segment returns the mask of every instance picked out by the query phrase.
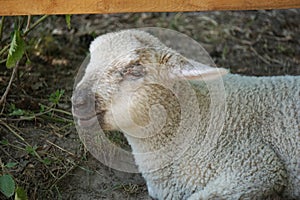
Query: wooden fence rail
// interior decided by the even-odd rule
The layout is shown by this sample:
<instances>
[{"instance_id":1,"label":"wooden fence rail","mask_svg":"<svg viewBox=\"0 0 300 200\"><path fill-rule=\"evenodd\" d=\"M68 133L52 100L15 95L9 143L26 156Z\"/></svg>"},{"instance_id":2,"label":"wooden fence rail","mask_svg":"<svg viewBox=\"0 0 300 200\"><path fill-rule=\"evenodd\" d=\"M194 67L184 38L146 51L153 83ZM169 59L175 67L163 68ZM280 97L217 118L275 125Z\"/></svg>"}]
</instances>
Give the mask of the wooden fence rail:
<instances>
[{"instance_id":1,"label":"wooden fence rail","mask_svg":"<svg viewBox=\"0 0 300 200\"><path fill-rule=\"evenodd\" d=\"M0 0L0 16L9 15L22 15L59 14L81 14L110 13L141 12L171 12L194 11L225 10L246 10L269 9L277 9L300 8L300 0Z\"/></svg>"}]
</instances>

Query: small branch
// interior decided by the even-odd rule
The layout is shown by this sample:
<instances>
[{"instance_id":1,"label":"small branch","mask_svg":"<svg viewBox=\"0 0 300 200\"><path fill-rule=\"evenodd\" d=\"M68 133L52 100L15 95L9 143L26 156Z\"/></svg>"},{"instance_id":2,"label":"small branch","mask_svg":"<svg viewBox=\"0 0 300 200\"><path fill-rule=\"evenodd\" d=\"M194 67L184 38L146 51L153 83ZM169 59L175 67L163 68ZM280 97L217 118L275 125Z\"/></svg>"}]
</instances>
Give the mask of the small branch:
<instances>
[{"instance_id":1,"label":"small branch","mask_svg":"<svg viewBox=\"0 0 300 200\"><path fill-rule=\"evenodd\" d=\"M250 46L250 50L259 58L265 63L268 65L272 64L265 58L258 53L254 48Z\"/></svg>"},{"instance_id":2,"label":"small branch","mask_svg":"<svg viewBox=\"0 0 300 200\"><path fill-rule=\"evenodd\" d=\"M0 52L0 57L9 49L10 45L10 44L6 45Z\"/></svg>"},{"instance_id":3,"label":"small branch","mask_svg":"<svg viewBox=\"0 0 300 200\"><path fill-rule=\"evenodd\" d=\"M13 71L9 82L7 87L6 88L6 89L3 95L0 100L0 106L4 104L6 100L6 98L11 87L13 81L15 77L19 64L19 62L17 62L15 68L14 66Z\"/></svg>"},{"instance_id":4,"label":"small branch","mask_svg":"<svg viewBox=\"0 0 300 200\"><path fill-rule=\"evenodd\" d=\"M1 19L0 30L0 43L2 41L3 31L5 18L3 15Z\"/></svg>"},{"instance_id":5,"label":"small branch","mask_svg":"<svg viewBox=\"0 0 300 200\"><path fill-rule=\"evenodd\" d=\"M74 123L74 121L72 120L70 120L66 118L58 117L43 115L39 116L44 119L45 119L57 122L64 123Z\"/></svg>"},{"instance_id":6,"label":"small branch","mask_svg":"<svg viewBox=\"0 0 300 200\"><path fill-rule=\"evenodd\" d=\"M27 36L28 33L32 30L38 25L46 19L49 15L45 15L43 16L36 21L29 29L25 31L23 35L24 37Z\"/></svg>"},{"instance_id":7,"label":"small branch","mask_svg":"<svg viewBox=\"0 0 300 200\"><path fill-rule=\"evenodd\" d=\"M71 116L73 116L72 113L64 110L58 109L51 107L41 104L42 105L46 108L50 110L64 114Z\"/></svg>"},{"instance_id":8,"label":"small branch","mask_svg":"<svg viewBox=\"0 0 300 200\"><path fill-rule=\"evenodd\" d=\"M15 158L8 152L3 148L0 146L0 149L3 153L4 151L4 155L5 153L9 158L17 163L19 163L19 161Z\"/></svg>"},{"instance_id":9,"label":"small branch","mask_svg":"<svg viewBox=\"0 0 300 200\"><path fill-rule=\"evenodd\" d=\"M5 127L11 132L18 138L22 141L27 145L29 145L24 138L15 131L7 124L4 122L0 120L0 124L1 124Z\"/></svg>"},{"instance_id":10,"label":"small branch","mask_svg":"<svg viewBox=\"0 0 300 200\"><path fill-rule=\"evenodd\" d=\"M0 165L2 169L2 172L5 172L5 167L3 163L1 157L0 159Z\"/></svg>"},{"instance_id":11,"label":"small branch","mask_svg":"<svg viewBox=\"0 0 300 200\"><path fill-rule=\"evenodd\" d=\"M50 187L50 191L57 183L57 182L61 180L62 179L73 170L76 166L77 165L72 165L63 175L55 179L55 180Z\"/></svg>"},{"instance_id":12,"label":"small branch","mask_svg":"<svg viewBox=\"0 0 300 200\"><path fill-rule=\"evenodd\" d=\"M1 64L5 63L7 59L3 59L5 60L1 60L0 63Z\"/></svg>"},{"instance_id":13,"label":"small branch","mask_svg":"<svg viewBox=\"0 0 300 200\"><path fill-rule=\"evenodd\" d=\"M31 19L32 19L31 15L28 15L27 22L25 30L25 32L29 30L30 29Z\"/></svg>"},{"instance_id":14,"label":"small branch","mask_svg":"<svg viewBox=\"0 0 300 200\"><path fill-rule=\"evenodd\" d=\"M54 143L50 142L52 141L46 140L46 142L59 149L62 151L67 153L73 157L77 158L76 157L76 155L75 154L71 152L66 150L63 148L59 146Z\"/></svg>"}]
</instances>

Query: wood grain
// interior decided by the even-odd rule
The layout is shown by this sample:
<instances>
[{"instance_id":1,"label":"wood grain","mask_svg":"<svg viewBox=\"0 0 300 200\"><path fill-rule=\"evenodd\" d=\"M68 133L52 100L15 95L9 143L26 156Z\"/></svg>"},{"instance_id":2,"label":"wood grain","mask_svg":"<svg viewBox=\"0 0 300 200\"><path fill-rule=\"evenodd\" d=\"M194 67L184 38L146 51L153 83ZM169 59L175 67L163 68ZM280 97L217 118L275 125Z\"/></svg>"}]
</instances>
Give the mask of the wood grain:
<instances>
[{"instance_id":1,"label":"wood grain","mask_svg":"<svg viewBox=\"0 0 300 200\"><path fill-rule=\"evenodd\" d=\"M137 12L172 12L195 11L226 10L246 10L269 9L277 9L300 8L300 0L0 0L0 16L9 15L25 15L32 14L30 15L53 14L79 14L114 13Z\"/></svg>"}]
</instances>

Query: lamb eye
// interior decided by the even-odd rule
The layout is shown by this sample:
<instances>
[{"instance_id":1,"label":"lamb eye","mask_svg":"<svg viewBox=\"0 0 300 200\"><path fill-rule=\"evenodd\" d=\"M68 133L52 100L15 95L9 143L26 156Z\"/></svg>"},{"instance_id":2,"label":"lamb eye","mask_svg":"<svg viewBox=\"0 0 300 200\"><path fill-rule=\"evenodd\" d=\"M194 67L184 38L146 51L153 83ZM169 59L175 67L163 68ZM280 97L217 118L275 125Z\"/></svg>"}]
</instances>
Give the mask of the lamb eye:
<instances>
[{"instance_id":1,"label":"lamb eye","mask_svg":"<svg viewBox=\"0 0 300 200\"><path fill-rule=\"evenodd\" d=\"M135 65L131 65L127 66L120 71L121 76L125 78L134 79L142 78L146 74L145 71L144 66L143 66L139 64L133 64Z\"/></svg>"}]
</instances>

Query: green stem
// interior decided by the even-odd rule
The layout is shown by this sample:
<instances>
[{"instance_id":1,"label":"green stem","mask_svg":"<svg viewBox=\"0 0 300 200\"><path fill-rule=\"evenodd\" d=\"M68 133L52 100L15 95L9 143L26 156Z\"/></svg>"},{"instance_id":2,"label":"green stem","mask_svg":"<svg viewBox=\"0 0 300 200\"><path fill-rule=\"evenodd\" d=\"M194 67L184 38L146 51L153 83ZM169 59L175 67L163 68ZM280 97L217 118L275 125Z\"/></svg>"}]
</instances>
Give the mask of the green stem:
<instances>
[{"instance_id":1,"label":"green stem","mask_svg":"<svg viewBox=\"0 0 300 200\"><path fill-rule=\"evenodd\" d=\"M36 21L27 31L26 29L23 35L24 37L27 36L28 33L32 30L38 25L46 19L49 15L45 15L43 16Z\"/></svg>"},{"instance_id":2,"label":"green stem","mask_svg":"<svg viewBox=\"0 0 300 200\"><path fill-rule=\"evenodd\" d=\"M71 120L64 118L51 116L43 115L40 116L40 117L45 119L57 122L64 123L75 123L73 122L75 121Z\"/></svg>"},{"instance_id":3,"label":"green stem","mask_svg":"<svg viewBox=\"0 0 300 200\"><path fill-rule=\"evenodd\" d=\"M57 109L52 106L50 106L50 107L43 104L39 104L50 110L61 113L71 116L73 116L71 112L66 111L59 109Z\"/></svg>"},{"instance_id":4,"label":"green stem","mask_svg":"<svg viewBox=\"0 0 300 200\"><path fill-rule=\"evenodd\" d=\"M52 108L53 111L57 112L71 116L73 116L72 113L71 113L67 111L62 110L60 109Z\"/></svg>"},{"instance_id":5,"label":"green stem","mask_svg":"<svg viewBox=\"0 0 300 200\"><path fill-rule=\"evenodd\" d=\"M0 52L0 57L9 49L10 45L10 44L6 45Z\"/></svg>"}]
</instances>

